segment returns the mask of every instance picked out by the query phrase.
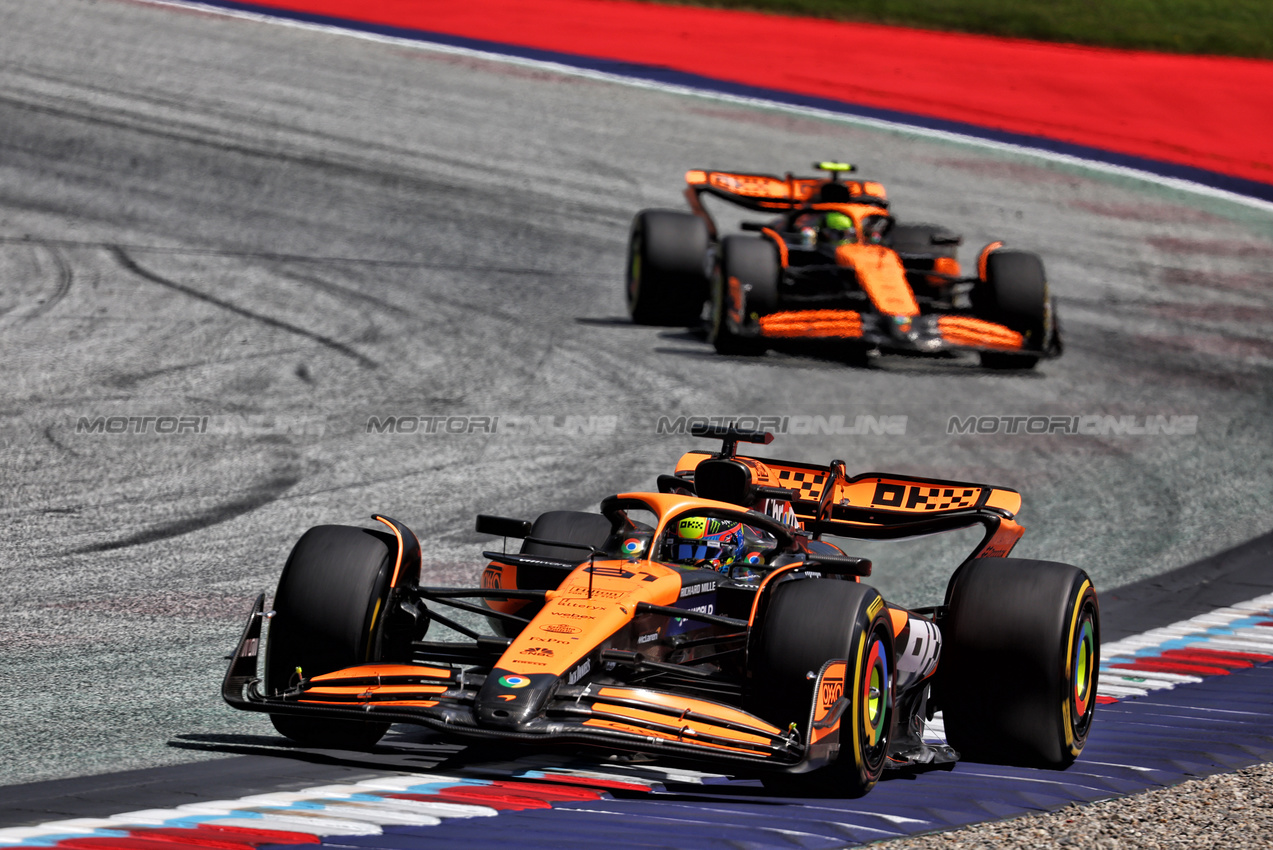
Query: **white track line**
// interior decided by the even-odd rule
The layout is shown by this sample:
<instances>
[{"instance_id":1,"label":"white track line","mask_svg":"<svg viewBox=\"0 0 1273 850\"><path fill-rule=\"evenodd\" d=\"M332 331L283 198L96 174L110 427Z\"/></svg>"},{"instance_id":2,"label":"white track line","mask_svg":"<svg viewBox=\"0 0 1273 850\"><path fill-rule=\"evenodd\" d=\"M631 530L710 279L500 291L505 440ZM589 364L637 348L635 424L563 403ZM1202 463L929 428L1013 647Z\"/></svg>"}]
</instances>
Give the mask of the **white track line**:
<instances>
[{"instance_id":1,"label":"white track line","mask_svg":"<svg viewBox=\"0 0 1273 850\"><path fill-rule=\"evenodd\" d=\"M1273 202L1174 177L1037 148L986 139L975 136L785 103L764 98L733 95L690 86L661 83L623 75L581 68L562 63L532 59L408 38L398 37L232 9L187 0L129 0L137 3L197 10L216 15L338 35L411 48L551 71L556 73L679 95L697 97L740 105L773 110L876 129L1029 157L1115 176L1139 180L1167 188L1233 203L1273 214Z\"/></svg>"}]
</instances>

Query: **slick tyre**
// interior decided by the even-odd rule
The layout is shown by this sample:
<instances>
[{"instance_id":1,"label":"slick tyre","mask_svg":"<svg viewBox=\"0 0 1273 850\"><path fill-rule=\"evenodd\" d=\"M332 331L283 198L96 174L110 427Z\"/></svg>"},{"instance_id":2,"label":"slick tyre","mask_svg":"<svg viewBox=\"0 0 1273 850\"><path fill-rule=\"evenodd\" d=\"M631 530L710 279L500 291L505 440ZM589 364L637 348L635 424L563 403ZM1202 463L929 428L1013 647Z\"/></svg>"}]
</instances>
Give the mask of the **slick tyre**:
<instances>
[{"instance_id":1,"label":"slick tyre","mask_svg":"<svg viewBox=\"0 0 1273 850\"><path fill-rule=\"evenodd\" d=\"M550 511L539 516L532 525L529 537L585 545L599 548L606 541L611 529L610 523L602 514L576 511ZM538 567L520 564L516 573L516 588L524 590L555 590L567 575L567 571L551 567ZM523 542L519 553L583 562L588 556L588 551L560 546L553 546L528 540ZM513 637L520 633L522 626L519 622L487 617L496 634ZM511 600L501 609L527 617L534 617L542 608L542 603L532 602L520 605Z\"/></svg>"},{"instance_id":2,"label":"slick tyre","mask_svg":"<svg viewBox=\"0 0 1273 850\"><path fill-rule=\"evenodd\" d=\"M295 545L285 565L273 602L275 615L271 618L265 659L267 692L274 693L288 688L298 667L306 678L375 660L375 635L390 588L396 557L396 543L390 535L374 530L341 526L321 526L309 529ZM389 723L337 720L277 714L270 717L278 732L305 746L362 750L372 747L387 731Z\"/></svg>"},{"instance_id":3,"label":"slick tyre","mask_svg":"<svg viewBox=\"0 0 1273 850\"><path fill-rule=\"evenodd\" d=\"M847 702L841 715L839 758L829 766L808 774L774 774L764 777L766 787L790 793L826 793L836 796L863 796L877 783L885 765L895 723L893 634L883 601L876 590L863 584L831 579L802 579L783 582L776 587L764 613L760 633L749 652L749 682L745 697L748 710L784 730L794 724L808 738L815 699L816 677L828 660L847 659L843 698Z\"/></svg>"},{"instance_id":4,"label":"slick tyre","mask_svg":"<svg viewBox=\"0 0 1273 850\"><path fill-rule=\"evenodd\" d=\"M776 248L770 240L745 236L728 236L721 242L719 262L713 278L709 340L719 353L730 355L761 355L767 350L762 340L740 336L736 327L752 317L762 316L777 310L779 281L781 267Z\"/></svg>"},{"instance_id":5,"label":"slick tyre","mask_svg":"<svg viewBox=\"0 0 1273 850\"><path fill-rule=\"evenodd\" d=\"M995 250L986 257L984 279L978 281L971 293L974 311L979 317L1005 326L1022 334L1028 347L1036 351L1046 350L1053 334L1053 317L1048 285L1042 261L1036 254L1021 251ZM1001 352L983 352L980 356L983 367L995 369L1032 369L1040 359L1038 355Z\"/></svg>"},{"instance_id":6,"label":"slick tyre","mask_svg":"<svg viewBox=\"0 0 1273 850\"><path fill-rule=\"evenodd\" d=\"M694 326L699 324L703 305L710 294L705 268L710 240L706 224L701 218L690 213L668 210L645 210L635 216L630 231L625 290L629 314L635 323L647 325Z\"/></svg>"},{"instance_id":7,"label":"slick tyre","mask_svg":"<svg viewBox=\"0 0 1273 850\"><path fill-rule=\"evenodd\" d=\"M985 558L972 561L954 574L947 595L948 617L942 628L945 639L934 695L942 708L948 741L966 760L1064 769L1080 755L1092 723L1098 679L1099 651L1099 607L1090 579L1082 570L1066 564L1020 559Z\"/></svg>"}]
</instances>

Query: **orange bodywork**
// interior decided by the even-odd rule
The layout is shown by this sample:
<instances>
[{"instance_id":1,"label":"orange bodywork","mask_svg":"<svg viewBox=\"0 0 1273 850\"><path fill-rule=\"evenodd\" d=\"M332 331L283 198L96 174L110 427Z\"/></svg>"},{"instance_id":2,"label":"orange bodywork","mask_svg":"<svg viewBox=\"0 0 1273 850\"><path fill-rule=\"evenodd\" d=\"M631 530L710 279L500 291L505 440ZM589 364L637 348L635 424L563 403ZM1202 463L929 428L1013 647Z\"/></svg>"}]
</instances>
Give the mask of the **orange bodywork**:
<instances>
[{"instance_id":1,"label":"orange bodywork","mask_svg":"<svg viewBox=\"0 0 1273 850\"><path fill-rule=\"evenodd\" d=\"M936 274L927 276L927 280L930 286L941 287L948 285L950 281L946 276L957 277L961 275L961 267L957 259L953 257L936 257L933 262L933 270Z\"/></svg>"},{"instance_id":2,"label":"orange bodywork","mask_svg":"<svg viewBox=\"0 0 1273 850\"><path fill-rule=\"evenodd\" d=\"M846 686L847 664L843 661L838 661L829 665L820 677L815 698L813 719L810 734L810 743L816 743L839 731L840 719L830 721L829 716L839 702L845 696Z\"/></svg>"},{"instance_id":3,"label":"orange bodywork","mask_svg":"<svg viewBox=\"0 0 1273 850\"><path fill-rule=\"evenodd\" d=\"M583 660L595 646L583 636L615 633L633 620L638 602L670 607L678 601L682 587L682 572L649 560L637 561L615 559L583 563L567 576L555 590L546 591L544 607L536 617L533 626L522 631L505 650L498 666L515 674L564 674ZM687 510L714 508L735 511L738 506L677 494L631 493L618 496L644 502L661 519L654 538L661 537L666 524Z\"/></svg>"},{"instance_id":4,"label":"orange bodywork","mask_svg":"<svg viewBox=\"0 0 1273 850\"><path fill-rule=\"evenodd\" d=\"M727 283L729 291L729 312L730 318L735 322L740 324L743 320L742 305L743 301L742 296L742 285L736 276L730 276Z\"/></svg>"},{"instance_id":5,"label":"orange bodywork","mask_svg":"<svg viewBox=\"0 0 1273 850\"><path fill-rule=\"evenodd\" d=\"M979 278L984 281L986 279L987 267L987 261L990 253L1003 247L1004 243L1001 241L996 241L985 246L979 254L977 264Z\"/></svg>"},{"instance_id":6,"label":"orange bodywork","mask_svg":"<svg viewBox=\"0 0 1273 850\"><path fill-rule=\"evenodd\" d=\"M1014 490L961 482L924 480L873 474L866 474L849 479L829 468L774 460L737 456L732 459L749 468L755 486L782 488L794 492L793 504L799 516L825 520L836 508L858 509L884 515L897 514L934 516L982 507L994 508L1011 515L1000 519L994 535L974 552L979 557L1005 557L1025 531L1013 518L1021 506L1021 495ZM835 519L834 524L840 529L831 533L850 538L856 536L855 529L867 530L879 526L883 520L868 514L866 519ZM695 451L682 455L675 468L678 475L690 473L704 460L714 456L709 452ZM785 568L768 573L760 587L783 572ZM755 617L757 608L753 605L751 617Z\"/></svg>"},{"instance_id":7,"label":"orange bodywork","mask_svg":"<svg viewBox=\"0 0 1273 850\"><path fill-rule=\"evenodd\" d=\"M1023 335L1000 324L968 316L945 315L938 318L938 328L943 340L951 344L981 348L992 348L1010 350L1018 350L1024 348L1025 340Z\"/></svg>"},{"instance_id":8,"label":"orange bodywork","mask_svg":"<svg viewBox=\"0 0 1273 850\"><path fill-rule=\"evenodd\" d=\"M788 202L777 206L789 208L792 202L806 202L828 181L824 178L796 178L790 175L783 178L767 175L691 170L684 176L691 191L696 187L710 187L719 191L751 199L768 199ZM851 195L865 195L885 200L887 195L884 185L874 181L857 181L850 180L842 182Z\"/></svg>"},{"instance_id":9,"label":"orange bodywork","mask_svg":"<svg viewBox=\"0 0 1273 850\"><path fill-rule=\"evenodd\" d=\"M316 676L310 680L317 683L356 678L375 678L382 679L391 677L428 678L449 679L453 678L453 671L448 668L399 664L366 664Z\"/></svg>"},{"instance_id":10,"label":"orange bodywork","mask_svg":"<svg viewBox=\"0 0 1273 850\"><path fill-rule=\"evenodd\" d=\"M858 338L863 335L861 317L858 312L847 310L804 310L773 313L759 318L759 329L762 336L774 338Z\"/></svg>"},{"instance_id":11,"label":"orange bodywork","mask_svg":"<svg viewBox=\"0 0 1273 850\"><path fill-rule=\"evenodd\" d=\"M895 251L880 245L851 243L838 246L836 250L836 260L839 265L853 269L860 284L877 310L888 315L913 317L919 314L919 308L906 278L904 266Z\"/></svg>"},{"instance_id":12,"label":"orange bodywork","mask_svg":"<svg viewBox=\"0 0 1273 850\"><path fill-rule=\"evenodd\" d=\"M366 664L312 677L301 703L328 705L341 705L366 703L421 706L433 706L438 702L427 697L443 694L450 686L432 680L452 681L455 671L445 668L422 665L388 664Z\"/></svg>"},{"instance_id":13,"label":"orange bodywork","mask_svg":"<svg viewBox=\"0 0 1273 850\"><path fill-rule=\"evenodd\" d=\"M782 237L772 228L764 227L760 232L774 242L779 252L780 262L783 268L787 267L789 263L789 252L786 244Z\"/></svg>"},{"instance_id":14,"label":"orange bodywork","mask_svg":"<svg viewBox=\"0 0 1273 850\"><path fill-rule=\"evenodd\" d=\"M1024 528L1011 519L1004 519L995 534L977 554L977 557L1007 557L1016 544L1024 533Z\"/></svg>"},{"instance_id":15,"label":"orange bodywork","mask_svg":"<svg viewBox=\"0 0 1273 850\"><path fill-rule=\"evenodd\" d=\"M390 587L396 587L401 569L405 544L401 533L395 525L382 516L376 515L372 518L388 527L395 537L397 542L397 553L394 567L390 583Z\"/></svg>"},{"instance_id":16,"label":"orange bodywork","mask_svg":"<svg viewBox=\"0 0 1273 850\"><path fill-rule=\"evenodd\" d=\"M734 752L752 755L757 755L763 752L763 745L759 745L755 748L748 748L744 746L733 746L695 739L693 735L675 735L659 730L654 730L642 725L636 720L631 724L602 719L590 719L583 722L582 726L602 729L606 729L638 735L648 738L655 738L672 741L691 742L699 746L730 752Z\"/></svg>"},{"instance_id":17,"label":"orange bodywork","mask_svg":"<svg viewBox=\"0 0 1273 850\"><path fill-rule=\"evenodd\" d=\"M601 699L592 704L595 711L635 720L642 729L648 730L651 724L674 722L682 730L679 735L666 734L673 739L687 739L702 734L731 738L741 744L756 744L767 747L773 737L781 733L777 731L762 736L720 726L699 719L677 718L670 718L665 714L625 705L610 704ZM749 715L742 715L747 722L754 722L754 718ZM586 721L585 725L607 721L605 720Z\"/></svg>"},{"instance_id":18,"label":"orange bodywork","mask_svg":"<svg viewBox=\"0 0 1273 850\"><path fill-rule=\"evenodd\" d=\"M683 713L694 712L709 713L719 719L741 725L753 727L767 735L781 735L781 730L743 711L720 704L671 693L641 689L617 687L602 687L598 693L599 698L635 700L665 709Z\"/></svg>"},{"instance_id":19,"label":"orange bodywork","mask_svg":"<svg viewBox=\"0 0 1273 850\"><path fill-rule=\"evenodd\" d=\"M852 507L881 508L891 511L920 513L971 508L977 505L984 488L974 485L946 487L901 479L893 479L881 477L869 477L842 484L838 483L833 498L838 504Z\"/></svg>"},{"instance_id":20,"label":"orange bodywork","mask_svg":"<svg viewBox=\"0 0 1273 850\"><path fill-rule=\"evenodd\" d=\"M517 576L517 568L515 564L489 563L483 572L481 579L481 587L488 589L518 589ZM493 610L508 614L514 614L529 605L529 600L506 598L489 597L484 601Z\"/></svg>"}]
</instances>

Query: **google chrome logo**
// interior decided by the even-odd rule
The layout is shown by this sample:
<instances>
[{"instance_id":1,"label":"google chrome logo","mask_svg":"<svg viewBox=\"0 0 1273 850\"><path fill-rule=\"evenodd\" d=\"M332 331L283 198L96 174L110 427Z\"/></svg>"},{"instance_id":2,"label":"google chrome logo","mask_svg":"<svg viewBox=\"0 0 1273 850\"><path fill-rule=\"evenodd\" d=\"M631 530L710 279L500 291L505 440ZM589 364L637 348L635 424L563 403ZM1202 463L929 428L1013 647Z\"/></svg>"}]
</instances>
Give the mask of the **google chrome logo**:
<instances>
[{"instance_id":1,"label":"google chrome logo","mask_svg":"<svg viewBox=\"0 0 1273 850\"><path fill-rule=\"evenodd\" d=\"M522 688L527 686L532 682L528 677L519 675L508 675L500 678L499 683L503 686L509 688Z\"/></svg>"}]
</instances>

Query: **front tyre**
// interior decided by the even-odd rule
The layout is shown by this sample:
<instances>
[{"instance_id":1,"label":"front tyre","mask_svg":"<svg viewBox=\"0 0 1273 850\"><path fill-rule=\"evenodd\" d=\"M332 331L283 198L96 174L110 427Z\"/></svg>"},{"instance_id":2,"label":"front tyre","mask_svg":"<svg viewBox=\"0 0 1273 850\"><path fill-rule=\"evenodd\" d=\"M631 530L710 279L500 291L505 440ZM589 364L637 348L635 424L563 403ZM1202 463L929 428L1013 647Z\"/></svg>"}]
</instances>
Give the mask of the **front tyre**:
<instances>
[{"instance_id":1,"label":"front tyre","mask_svg":"<svg viewBox=\"0 0 1273 850\"><path fill-rule=\"evenodd\" d=\"M709 340L720 354L755 356L766 352L764 340L740 335L737 330L752 316L758 317L774 311L778 303L778 284L781 273L781 264L775 247L771 240L732 234L721 241L719 261L713 280L711 303L711 324L709 328Z\"/></svg>"},{"instance_id":2,"label":"front tyre","mask_svg":"<svg viewBox=\"0 0 1273 850\"><path fill-rule=\"evenodd\" d=\"M295 545L285 565L274 599L265 660L267 692L273 694L288 688L298 670L307 678L376 660L376 635L388 596L397 552L393 537L380 531L342 526L321 526L309 529ZM305 746L363 750L371 747L388 731L389 723L339 720L272 714L270 719L278 732Z\"/></svg>"},{"instance_id":3,"label":"front tyre","mask_svg":"<svg viewBox=\"0 0 1273 850\"><path fill-rule=\"evenodd\" d=\"M941 702L948 742L969 761L1065 768L1080 755L1091 727L1096 700L1099 659L1099 607L1089 576L1074 566L1052 562L1017 559L985 558L970 562L953 576L947 597L949 615L943 627L945 641L935 697Z\"/></svg>"},{"instance_id":4,"label":"front tyre","mask_svg":"<svg viewBox=\"0 0 1273 850\"><path fill-rule=\"evenodd\" d=\"M876 784L884 768L895 725L895 678L892 628L879 592L864 584L830 579L802 579L783 582L774 589L757 639L748 657L750 677L745 697L746 705L751 712L784 730L794 724L810 737L813 730L805 730L812 715L817 675L829 660L847 659L843 698L847 703L841 716L839 758L829 766L805 775L775 774L764 777L766 787L794 793L825 791L840 796L861 797Z\"/></svg>"},{"instance_id":5,"label":"front tyre","mask_svg":"<svg viewBox=\"0 0 1273 850\"><path fill-rule=\"evenodd\" d=\"M990 252L986 257L984 278L978 281L971 294L974 311L979 317L1005 326L1023 335L1027 347L1035 351L1047 351L1054 332L1054 319L1048 285L1042 261L1035 253L1000 249ZM1038 354L1007 352L981 352L980 359L983 367L995 369L1032 369L1040 358Z\"/></svg>"}]
</instances>

